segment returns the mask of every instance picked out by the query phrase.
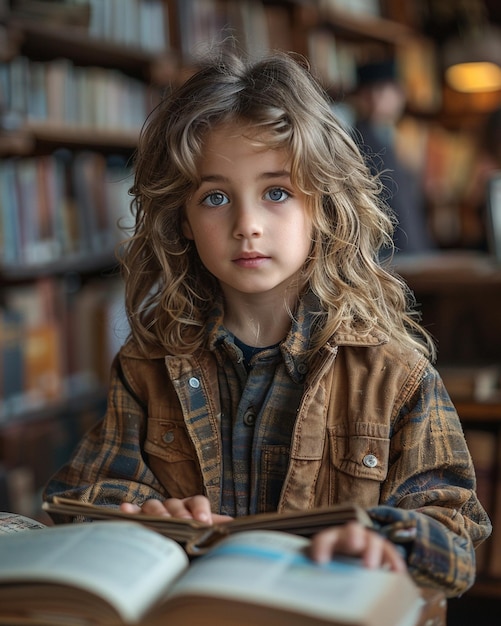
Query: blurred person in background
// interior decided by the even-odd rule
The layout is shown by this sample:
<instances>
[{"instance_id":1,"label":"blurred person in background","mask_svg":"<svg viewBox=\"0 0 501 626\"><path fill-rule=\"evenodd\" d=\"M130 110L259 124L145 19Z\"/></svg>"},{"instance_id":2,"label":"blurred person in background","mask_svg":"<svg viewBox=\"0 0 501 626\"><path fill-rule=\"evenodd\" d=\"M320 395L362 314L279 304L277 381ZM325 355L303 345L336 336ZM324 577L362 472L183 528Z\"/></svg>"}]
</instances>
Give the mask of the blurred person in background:
<instances>
[{"instance_id":1,"label":"blurred person in background","mask_svg":"<svg viewBox=\"0 0 501 626\"><path fill-rule=\"evenodd\" d=\"M395 144L397 125L405 109L406 96L397 78L396 65L393 60L383 60L360 65L357 69L357 87L353 102L355 111L354 136L373 174L378 174L385 189L383 197L394 212L398 224L395 230L394 237L396 252L417 253L428 251L435 247L429 232L426 219L426 207L424 191L417 173L404 163L397 152Z\"/></svg>"}]
</instances>

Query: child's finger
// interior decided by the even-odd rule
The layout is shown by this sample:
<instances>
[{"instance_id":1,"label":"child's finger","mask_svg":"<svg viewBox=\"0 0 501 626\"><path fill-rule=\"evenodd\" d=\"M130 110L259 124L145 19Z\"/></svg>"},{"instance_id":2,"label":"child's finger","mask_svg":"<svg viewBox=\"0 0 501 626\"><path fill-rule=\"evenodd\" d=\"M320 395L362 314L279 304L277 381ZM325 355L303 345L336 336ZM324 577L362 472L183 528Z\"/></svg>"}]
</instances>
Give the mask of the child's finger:
<instances>
[{"instance_id":1,"label":"child's finger","mask_svg":"<svg viewBox=\"0 0 501 626\"><path fill-rule=\"evenodd\" d=\"M165 503L153 498L144 502L141 508L141 512L144 514L153 515L159 515L170 516L171 512L165 507Z\"/></svg>"},{"instance_id":2,"label":"child's finger","mask_svg":"<svg viewBox=\"0 0 501 626\"><path fill-rule=\"evenodd\" d=\"M313 560L323 563L329 561L334 554L342 554L361 558L365 566L369 568L387 567L395 571L402 572L406 571L406 565L395 546L389 541L375 532L365 528L359 524L350 523L340 527L334 527L318 533L313 539L310 552Z\"/></svg>"},{"instance_id":3,"label":"child's finger","mask_svg":"<svg viewBox=\"0 0 501 626\"><path fill-rule=\"evenodd\" d=\"M201 495L197 495L182 501L186 508L190 513L193 519L210 524L213 523L213 518L209 501L207 497Z\"/></svg>"},{"instance_id":4,"label":"child's finger","mask_svg":"<svg viewBox=\"0 0 501 626\"><path fill-rule=\"evenodd\" d=\"M120 505L120 510L123 512L131 514L137 514L141 512L141 507L131 503L125 502L121 504Z\"/></svg>"}]
</instances>

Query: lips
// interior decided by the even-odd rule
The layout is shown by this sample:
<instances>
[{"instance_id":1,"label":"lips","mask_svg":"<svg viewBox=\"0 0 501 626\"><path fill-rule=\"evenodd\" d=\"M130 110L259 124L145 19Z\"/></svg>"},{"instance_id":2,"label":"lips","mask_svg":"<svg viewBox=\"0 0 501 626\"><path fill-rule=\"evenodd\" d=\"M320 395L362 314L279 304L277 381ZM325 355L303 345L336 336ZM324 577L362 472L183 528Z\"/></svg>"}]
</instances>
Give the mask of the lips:
<instances>
[{"instance_id":1,"label":"lips","mask_svg":"<svg viewBox=\"0 0 501 626\"><path fill-rule=\"evenodd\" d=\"M240 253L239 257L238 257L234 259L235 261L242 260L246 260L260 258L266 258L264 254L263 254L259 252L252 251L254 252L244 252Z\"/></svg>"},{"instance_id":2,"label":"lips","mask_svg":"<svg viewBox=\"0 0 501 626\"><path fill-rule=\"evenodd\" d=\"M243 267L248 267L250 268L259 266L263 263L267 261L270 257L258 252L243 252L236 258L232 261L237 265Z\"/></svg>"}]
</instances>

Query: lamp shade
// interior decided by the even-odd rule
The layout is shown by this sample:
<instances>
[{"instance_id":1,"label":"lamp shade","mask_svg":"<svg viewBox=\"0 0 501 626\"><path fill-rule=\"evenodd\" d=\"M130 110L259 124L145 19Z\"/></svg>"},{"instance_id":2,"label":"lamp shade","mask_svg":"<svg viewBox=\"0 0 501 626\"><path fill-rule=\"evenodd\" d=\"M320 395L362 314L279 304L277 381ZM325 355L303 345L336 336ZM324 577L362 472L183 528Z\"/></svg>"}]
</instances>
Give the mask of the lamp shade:
<instances>
[{"instance_id":1,"label":"lamp shade","mask_svg":"<svg viewBox=\"0 0 501 626\"><path fill-rule=\"evenodd\" d=\"M465 92L472 92L493 91L501 89L501 30L490 26L486 26L462 37L456 37L445 43L443 50L443 56L445 79L449 86L458 91Z\"/></svg>"}]
</instances>

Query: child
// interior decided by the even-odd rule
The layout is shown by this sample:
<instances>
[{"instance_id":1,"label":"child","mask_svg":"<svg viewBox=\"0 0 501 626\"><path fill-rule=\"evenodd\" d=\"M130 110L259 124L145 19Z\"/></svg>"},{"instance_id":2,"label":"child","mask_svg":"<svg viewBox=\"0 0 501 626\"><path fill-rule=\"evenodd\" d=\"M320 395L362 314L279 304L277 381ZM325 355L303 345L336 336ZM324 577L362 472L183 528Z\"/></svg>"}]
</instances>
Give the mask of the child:
<instances>
[{"instance_id":1,"label":"child","mask_svg":"<svg viewBox=\"0 0 501 626\"><path fill-rule=\"evenodd\" d=\"M133 189L136 227L122 254L131 336L113 364L106 417L84 439L70 462L49 481L44 497L62 495L100 504L119 505L126 511L163 514L209 521L273 510L284 511L353 501L367 509L378 532L352 524L323 532L313 539L312 557L321 562L337 552L361 556L368 567L388 566L400 572L407 568L418 583L440 587L450 596L461 594L473 583L475 571L474 547L490 534L490 523L476 497L474 472L456 412L431 361L434 347L409 308L410 297L402 281L379 263L381 249L391 245L393 221L378 199L379 185L369 174L358 149L331 112L330 102L305 67L289 56L278 53L253 63L229 54L209 63L165 99L147 122L138 148Z\"/></svg>"}]
</instances>

